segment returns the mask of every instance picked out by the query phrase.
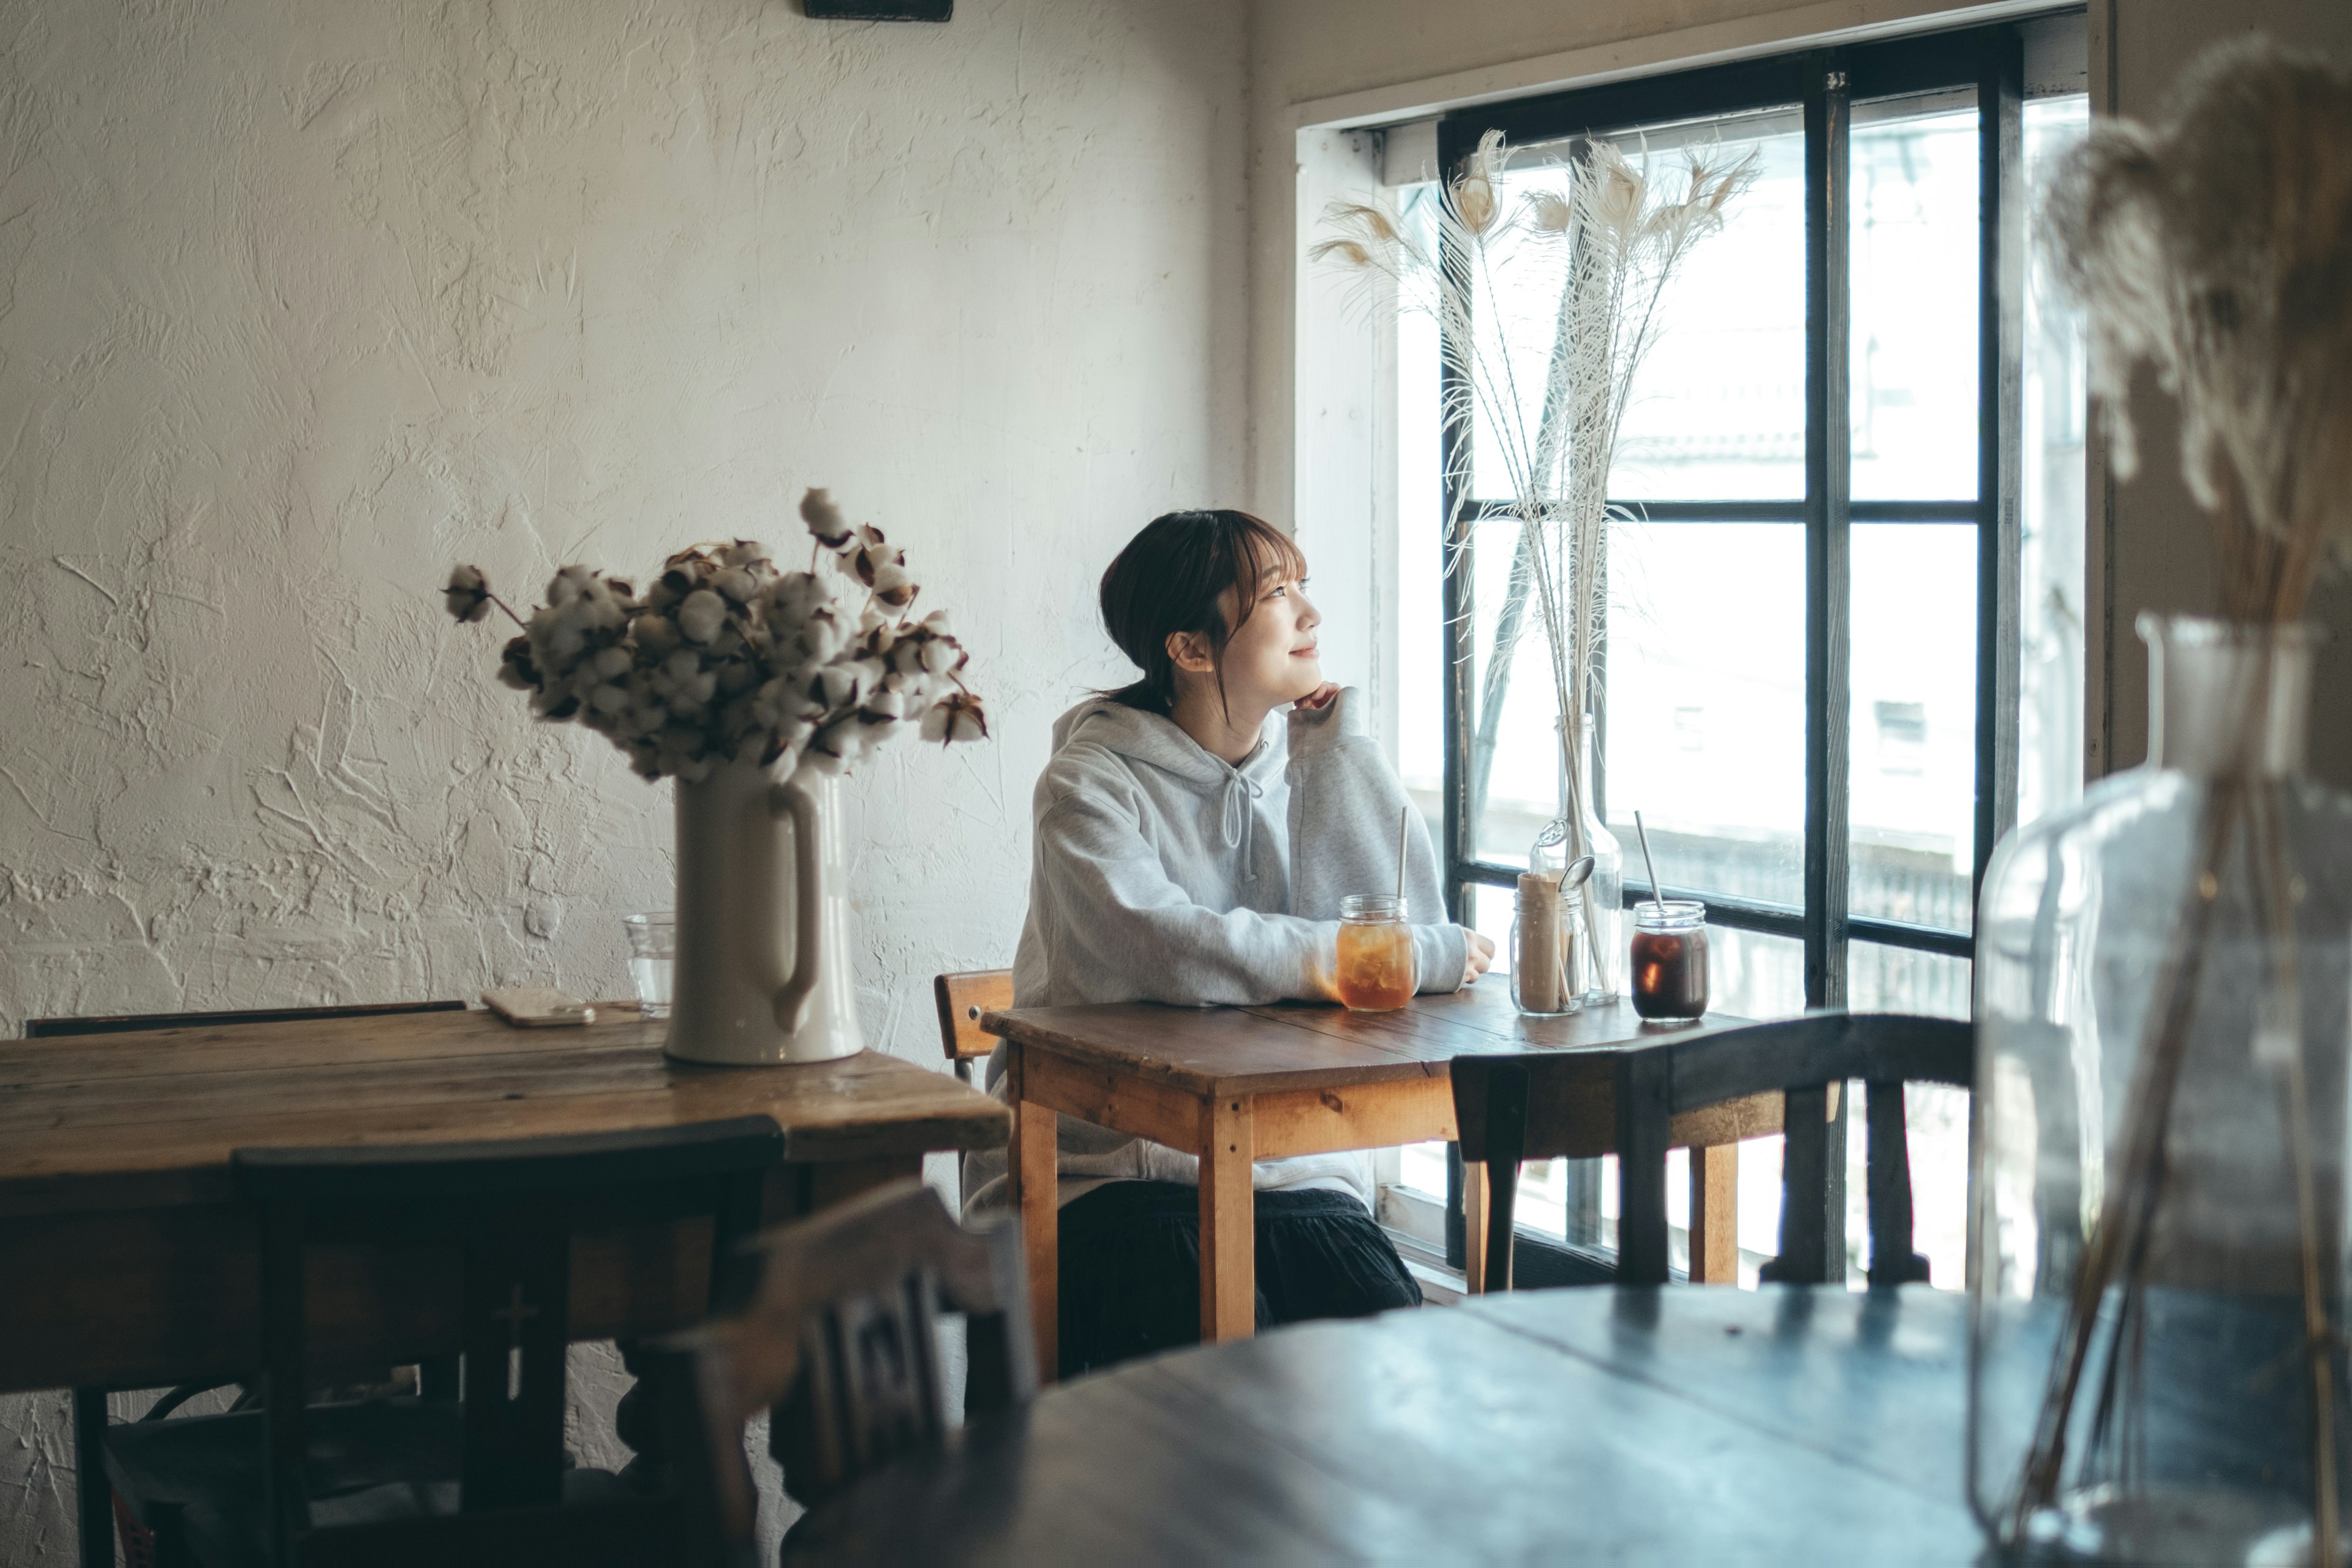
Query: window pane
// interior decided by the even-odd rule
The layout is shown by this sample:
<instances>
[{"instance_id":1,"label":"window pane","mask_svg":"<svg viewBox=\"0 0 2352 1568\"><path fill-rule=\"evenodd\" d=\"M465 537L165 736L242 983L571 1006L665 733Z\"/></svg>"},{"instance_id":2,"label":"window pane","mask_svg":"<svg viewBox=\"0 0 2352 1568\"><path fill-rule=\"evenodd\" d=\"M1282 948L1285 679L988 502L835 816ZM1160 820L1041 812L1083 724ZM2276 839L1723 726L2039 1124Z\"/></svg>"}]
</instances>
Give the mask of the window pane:
<instances>
[{"instance_id":1,"label":"window pane","mask_svg":"<svg viewBox=\"0 0 2352 1568\"><path fill-rule=\"evenodd\" d=\"M1661 296L1658 331L1622 425L1611 494L1648 499L1797 499L1804 492L1804 247L1802 110L1790 107L1624 132L1612 138L1627 158L1671 192L1683 187L1689 150L1725 163L1755 150L1760 176L1731 210L1724 230L1692 246ZM1502 247L1475 303L1481 352L1493 399L1508 409L1499 429L1483 401L1474 419L1474 494L1486 500L1514 500L1512 452L1533 447L1545 414L1544 391L1570 272L1564 257L1523 246ZM1574 142L1520 148L1503 184L1507 212L1537 193L1568 194Z\"/></svg>"},{"instance_id":2,"label":"window pane","mask_svg":"<svg viewBox=\"0 0 2352 1568\"><path fill-rule=\"evenodd\" d=\"M1521 544L1517 522L1500 519L1475 525L1472 553L1471 752L1466 793L1469 853L1498 864L1525 865L1534 838L1545 824L1560 815L1564 795L1556 726L1559 702L1539 615L1523 575L1515 583L1515 557Z\"/></svg>"},{"instance_id":3,"label":"window pane","mask_svg":"<svg viewBox=\"0 0 2352 1568\"><path fill-rule=\"evenodd\" d=\"M1731 209L1723 233L1692 249L1661 300L1661 326L1625 411L1611 479L1611 496L1629 500L1801 499L1804 492L1805 261L1801 112L1792 110L1702 122L1697 139L1721 138L1721 157L1736 157L1751 147L1759 157L1759 178ZM1653 170L1676 173L1688 129L1648 136ZM1642 147L1632 141L1622 150L1638 163Z\"/></svg>"},{"instance_id":4,"label":"window pane","mask_svg":"<svg viewBox=\"0 0 2352 1568\"><path fill-rule=\"evenodd\" d=\"M1667 885L1787 904L1801 903L1805 772L1805 535L1801 523L1626 523L1612 531L1607 673L1607 762L1603 795L1612 828L1625 847L1627 880L1642 880L1632 812L1643 812L1661 878Z\"/></svg>"},{"instance_id":5,"label":"window pane","mask_svg":"<svg viewBox=\"0 0 2352 1568\"><path fill-rule=\"evenodd\" d=\"M1973 89L1863 103L1855 108L1850 138L1851 191L1852 496L1858 500L1975 499L1977 492L1979 139Z\"/></svg>"},{"instance_id":6,"label":"window pane","mask_svg":"<svg viewBox=\"0 0 2352 1568\"><path fill-rule=\"evenodd\" d=\"M2036 247L2028 247L2022 386L2021 664L2019 820L2026 823L2080 798L2083 765L2084 445L2087 407L2083 324L2080 311L2060 296ZM2088 128L2088 97L2073 95L2027 102L2022 112L2028 197L2037 204L2058 157L2083 139Z\"/></svg>"},{"instance_id":7,"label":"window pane","mask_svg":"<svg viewBox=\"0 0 2352 1568\"><path fill-rule=\"evenodd\" d=\"M1854 524L1852 529L1850 773L1850 897L1852 912L1960 931L1971 930L1969 899L1974 830L1976 690L1976 528L1969 524Z\"/></svg>"}]
</instances>

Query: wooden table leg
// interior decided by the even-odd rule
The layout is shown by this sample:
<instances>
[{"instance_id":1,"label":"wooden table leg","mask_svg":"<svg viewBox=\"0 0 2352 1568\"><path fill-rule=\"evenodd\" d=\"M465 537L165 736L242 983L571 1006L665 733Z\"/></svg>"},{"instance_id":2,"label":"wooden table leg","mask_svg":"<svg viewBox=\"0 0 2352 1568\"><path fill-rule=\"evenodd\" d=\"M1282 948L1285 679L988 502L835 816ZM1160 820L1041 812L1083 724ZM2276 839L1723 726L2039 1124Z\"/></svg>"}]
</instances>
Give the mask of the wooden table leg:
<instances>
[{"instance_id":1,"label":"wooden table leg","mask_svg":"<svg viewBox=\"0 0 2352 1568\"><path fill-rule=\"evenodd\" d=\"M1020 1097L1021 1047L1015 1043L1010 1051L1015 1117L1008 1163L1014 1204L1022 1223L1038 1374L1043 1384L1056 1381L1058 1363L1058 1258L1057 1113Z\"/></svg>"},{"instance_id":2,"label":"wooden table leg","mask_svg":"<svg viewBox=\"0 0 2352 1568\"><path fill-rule=\"evenodd\" d=\"M1252 1101L1246 1098L1220 1098L1203 1106L1200 1185L1201 1226L1201 1326L1203 1343L1250 1336L1255 1331L1255 1258L1253 1162L1254 1135Z\"/></svg>"},{"instance_id":3,"label":"wooden table leg","mask_svg":"<svg viewBox=\"0 0 2352 1568\"><path fill-rule=\"evenodd\" d=\"M1486 1272L1487 1220L1489 1210L1488 1165L1484 1162L1463 1162L1464 1263L1465 1292L1473 1295L1486 1292Z\"/></svg>"},{"instance_id":4,"label":"wooden table leg","mask_svg":"<svg viewBox=\"0 0 2352 1568\"><path fill-rule=\"evenodd\" d=\"M1694 1283L1738 1284L1738 1143L1689 1149L1689 1191L1690 1280Z\"/></svg>"}]
</instances>

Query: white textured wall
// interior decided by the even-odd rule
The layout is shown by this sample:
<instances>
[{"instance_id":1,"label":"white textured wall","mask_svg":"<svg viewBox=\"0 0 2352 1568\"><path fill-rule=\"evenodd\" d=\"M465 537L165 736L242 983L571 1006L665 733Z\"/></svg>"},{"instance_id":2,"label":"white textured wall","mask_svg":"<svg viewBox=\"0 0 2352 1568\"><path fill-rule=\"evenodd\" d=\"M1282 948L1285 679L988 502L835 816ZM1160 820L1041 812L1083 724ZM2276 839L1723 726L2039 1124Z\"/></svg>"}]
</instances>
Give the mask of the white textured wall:
<instances>
[{"instance_id":1,"label":"white textured wall","mask_svg":"<svg viewBox=\"0 0 2352 1568\"><path fill-rule=\"evenodd\" d=\"M599 995L625 987L617 914L668 901L667 800L591 734L528 725L520 700L489 679L502 632L448 625L433 592L452 559L478 560L499 588L528 593L575 558L640 573L677 544L715 535L794 536L798 487L820 482L908 545L933 602L956 610L999 727L993 746L891 752L856 790L860 994L870 1035L900 1055L934 1059L927 976L1009 959L1025 889L1026 801L1054 713L1114 668L1091 612L1093 580L1120 540L1159 510L1240 492L1245 290L1242 0L963 0L949 27L812 23L782 0L0 0L0 1031L43 1014L456 996L520 980ZM69 1447L57 1397L0 1399L0 1564L71 1562Z\"/></svg>"}]
</instances>

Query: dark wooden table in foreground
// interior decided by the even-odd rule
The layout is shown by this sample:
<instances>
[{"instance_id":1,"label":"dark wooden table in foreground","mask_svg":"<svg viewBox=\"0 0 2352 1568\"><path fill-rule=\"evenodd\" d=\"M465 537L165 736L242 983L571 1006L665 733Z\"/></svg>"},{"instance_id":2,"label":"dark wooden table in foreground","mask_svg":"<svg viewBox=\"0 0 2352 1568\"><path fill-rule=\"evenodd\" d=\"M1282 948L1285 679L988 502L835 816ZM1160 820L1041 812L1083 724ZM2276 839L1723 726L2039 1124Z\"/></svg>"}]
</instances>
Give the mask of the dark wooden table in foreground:
<instances>
[{"instance_id":1,"label":"dark wooden table in foreground","mask_svg":"<svg viewBox=\"0 0 2352 1568\"><path fill-rule=\"evenodd\" d=\"M1614 1059L1664 1037L1623 1002L1562 1017L1523 1017L1511 1004L1506 975L1444 995L1424 995L1394 1013L1354 1014L1334 1005L1181 1008L1145 1004L1017 1009L985 1015L982 1026L1009 1042L1010 1097L1019 1109L1010 1163L1028 1258L1041 1372L1049 1378L1057 1362L1056 1118L1062 1114L1150 1139L1201 1158L1202 1337L1214 1342L1255 1331L1254 1160L1456 1139L1448 1062L1456 1055L1531 1051L1574 1053L1591 1072L1587 1155L1614 1152ZM1769 1094L1676 1119L1674 1145L1693 1147L1693 1279L1716 1283L1737 1282L1736 1142L1780 1131L1782 1097ZM1484 1251L1483 1166L1466 1195L1471 1289L1477 1290ZM1711 1014L1703 1026L1729 1026L1746 1020Z\"/></svg>"},{"instance_id":2,"label":"dark wooden table in foreground","mask_svg":"<svg viewBox=\"0 0 2352 1568\"><path fill-rule=\"evenodd\" d=\"M792 1563L1165 1563L1397 1562L1687 1564L1971 1564L1982 1545L1962 1493L1966 1299L1914 1286L1860 1294L1840 1288L1567 1289L1505 1294L1356 1322L1299 1325L1249 1341L1173 1352L1047 1390L1029 1409L973 1426L948 1451L890 1468L803 1522L785 1554Z\"/></svg>"},{"instance_id":3,"label":"dark wooden table in foreground","mask_svg":"<svg viewBox=\"0 0 2352 1568\"><path fill-rule=\"evenodd\" d=\"M660 1055L661 1026L618 1011L586 1027L522 1030L475 1011L192 1027L0 1043L0 1392L94 1385L152 1386L246 1374L259 1365L256 1216L232 1199L228 1156L237 1147L446 1142L620 1131L754 1114L772 1116L784 1134L786 1156L768 1184L767 1217L788 1218L919 1170L924 1152L1001 1146L1010 1131L1006 1109L944 1074L877 1053L810 1066L722 1069L671 1062ZM310 1288L326 1294L313 1350L322 1362L383 1365L455 1351L455 1258L388 1249L319 1249ZM580 1240L572 1259L572 1321L582 1339L654 1333L694 1321L705 1310L708 1226L623 1232Z\"/></svg>"}]
</instances>

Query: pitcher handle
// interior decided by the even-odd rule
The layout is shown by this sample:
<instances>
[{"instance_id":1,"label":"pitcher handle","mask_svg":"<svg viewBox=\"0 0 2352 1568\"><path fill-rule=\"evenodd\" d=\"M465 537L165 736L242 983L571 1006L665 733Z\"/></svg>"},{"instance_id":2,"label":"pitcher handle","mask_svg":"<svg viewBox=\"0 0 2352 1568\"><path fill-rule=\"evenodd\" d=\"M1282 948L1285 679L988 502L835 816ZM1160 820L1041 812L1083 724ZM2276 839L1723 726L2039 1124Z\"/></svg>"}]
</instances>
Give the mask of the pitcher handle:
<instances>
[{"instance_id":1,"label":"pitcher handle","mask_svg":"<svg viewBox=\"0 0 2352 1568\"><path fill-rule=\"evenodd\" d=\"M772 999L777 1026L796 1035L805 1026L818 980L819 915L822 895L822 856L818 839L816 805L812 796L799 784L789 782L772 786L768 800L772 816L790 815L794 828L795 916L793 966L789 979Z\"/></svg>"}]
</instances>

